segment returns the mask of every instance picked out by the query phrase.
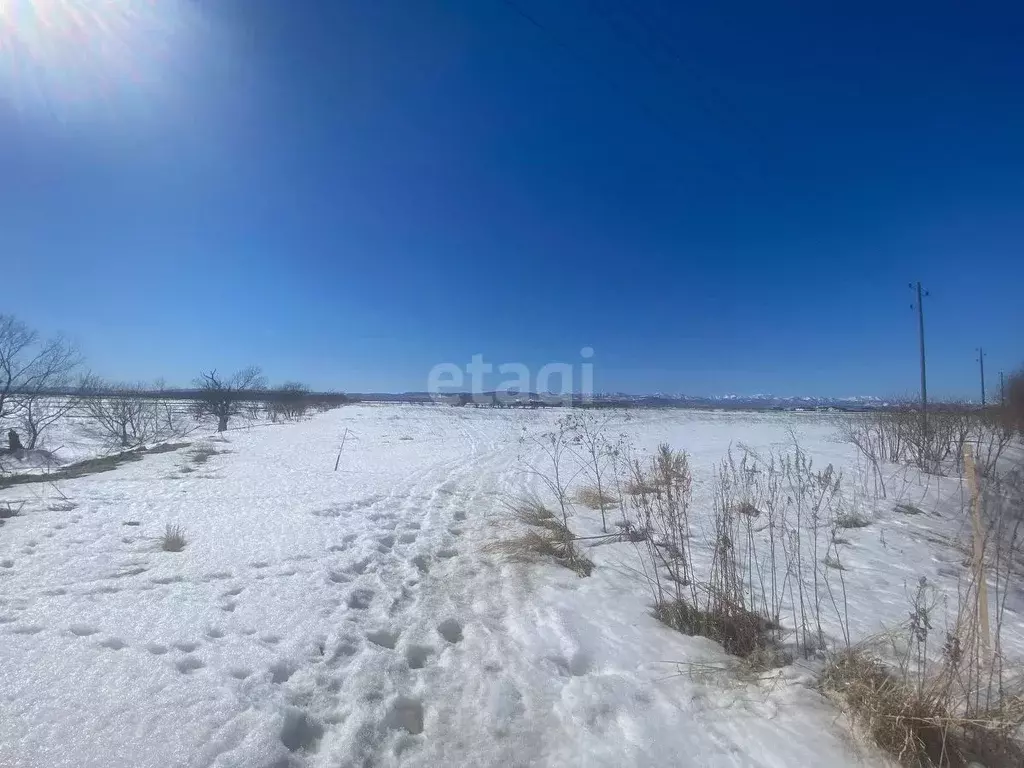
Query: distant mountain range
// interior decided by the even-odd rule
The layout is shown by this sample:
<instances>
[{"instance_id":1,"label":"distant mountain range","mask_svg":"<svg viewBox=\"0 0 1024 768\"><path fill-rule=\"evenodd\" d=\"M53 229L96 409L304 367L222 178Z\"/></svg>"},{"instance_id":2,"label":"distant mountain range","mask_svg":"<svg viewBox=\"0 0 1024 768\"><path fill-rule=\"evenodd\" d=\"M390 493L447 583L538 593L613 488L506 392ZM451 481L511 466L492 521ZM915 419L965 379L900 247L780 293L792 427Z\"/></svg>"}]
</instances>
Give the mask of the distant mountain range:
<instances>
[{"instance_id":1,"label":"distant mountain range","mask_svg":"<svg viewBox=\"0 0 1024 768\"><path fill-rule=\"evenodd\" d=\"M588 400L577 394L572 397L572 403L608 407L667 407L742 410L833 410L862 411L886 406L889 402L873 396L831 397L796 396L780 396L768 394L742 395L731 394L706 396L660 393L640 394L618 393L596 393ZM567 397L541 395L537 393L503 392L490 392L473 394L467 393L447 393L443 395L444 401L456 405L490 405L499 404L524 407L566 404ZM357 401L378 402L432 402L436 397L429 392L407 392L403 393L347 393L350 398Z\"/></svg>"}]
</instances>

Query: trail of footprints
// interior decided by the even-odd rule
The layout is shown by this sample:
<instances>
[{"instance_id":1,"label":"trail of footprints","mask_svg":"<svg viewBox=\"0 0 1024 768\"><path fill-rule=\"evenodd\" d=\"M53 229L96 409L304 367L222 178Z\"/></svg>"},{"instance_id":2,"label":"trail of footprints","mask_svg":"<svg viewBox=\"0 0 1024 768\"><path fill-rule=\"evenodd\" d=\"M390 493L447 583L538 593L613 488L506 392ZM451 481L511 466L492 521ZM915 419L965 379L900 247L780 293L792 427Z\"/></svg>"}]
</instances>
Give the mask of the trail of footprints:
<instances>
[{"instance_id":1,"label":"trail of footprints","mask_svg":"<svg viewBox=\"0 0 1024 768\"><path fill-rule=\"evenodd\" d=\"M403 642L400 620L392 626L359 626L369 622L370 609L374 600L387 599L365 583L371 575L393 592L387 616L396 619L418 599L414 590L436 561L443 561L459 555L453 543L462 533L456 524L465 520L465 512L456 512L447 531L452 540L432 554L417 552L405 562L414 569L411 578L402 564L404 555L395 550L398 546L415 544L422 525L408 520L399 527L392 515L372 514L367 519L380 522L386 531L368 535L366 541L374 545L375 553L352 561L345 566L329 568L325 576L329 584L349 587L346 598L334 601L337 608L343 603L347 606L346 620L353 625L351 630L344 630L330 650L321 639L318 652L330 671L336 673L348 666L361 653L398 653L405 662L404 667L389 667L390 691L376 691L367 705L390 698L382 717L376 722L371 718L361 724L356 733L353 757L370 762L389 732L403 732L405 740L417 737L424 732L425 709L422 701L398 689L408 687L409 680L394 680L424 669L446 648L463 641L463 624L455 618L445 618L435 625L436 641ZM319 699L315 692L291 696L280 735L282 744L291 752L314 752L327 727L336 717L344 678L329 673L318 678L326 692L326 698L320 697L320 706L311 708L308 704ZM344 552L352 548L359 536L350 533L340 543L327 548L330 553ZM273 682L285 683L292 677L294 667L283 667L273 672ZM400 738L395 749L401 749L404 743Z\"/></svg>"},{"instance_id":2,"label":"trail of footprints","mask_svg":"<svg viewBox=\"0 0 1024 768\"><path fill-rule=\"evenodd\" d=\"M369 574L394 577L400 590L393 598L387 614L394 619L417 599L413 591L421 579L400 577L402 559L395 547L415 544L422 524L410 520L400 524L395 514L375 513L366 519L379 523L382 531L369 535L376 552L327 571L326 578L331 584L347 585ZM344 683L340 677L329 674L318 677L329 698L319 718L302 708L304 695L295 695L286 710L280 734L281 743L291 752L314 751L332 717ZM344 632L329 650L324 639L318 640L314 661L325 661L332 672L344 667L361 652L397 652L401 639L400 629L374 628L354 633ZM397 693L376 727L365 723L357 739L366 755L378 748L387 731L403 731L412 737L423 733L425 713L421 700ZM444 647L457 644L463 640L463 626L456 618L445 618L436 625L438 647L424 642L407 643L400 652L410 674L425 669ZM182 675L190 675L205 667L205 662L195 653L202 645L197 641L185 640L169 644L149 642L142 649L155 657L171 656L170 665ZM449 560L460 554L454 543L463 532L457 525L466 519L466 513L457 511L447 529L449 542L431 554L419 551L406 561L420 577L428 574L435 561ZM348 610L347 621L359 626L379 593L370 587L353 585L346 598L338 599L324 612L327 617L344 603ZM77 640L88 641L105 650L118 653L130 645L117 636L102 637L99 627L76 623L65 630ZM288 683L300 666L291 659L279 659L266 669L270 683L281 687ZM245 586L233 586L219 593L219 608L226 614L233 613ZM139 576L148 570L146 564L130 560L108 577L111 582ZM250 562L256 581L271 575L290 576L297 572L291 567L272 575L269 561ZM340 542L327 548L332 556L351 550L360 538L360 533L345 534ZM243 627L242 635L255 635L258 642L271 649L281 641L277 635ZM140 590L184 582L181 575L153 577ZM254 671L241 665L227 668L228 677L241 682L251 677ZM44 627L33 624L12 627L9 631L17 635L31 635L44 631ZM226 630L214 625L206 630L204 641L216 641L226 637ZM91 588L86 594L116 593L122 588L110 583ZM204 575L202 581L210 583L233 577L229 571ZM31 540L22 551L28 556L34 553L38 542ZM0 568L11 569L16 563L8 557L0 561ZM16 617L0 614L0 625L16 622ZM63 587L45 591L50 596L68 594ZM67 527L60 523L55 530ZM26 605L13 605L22 610Z\"/></svg>"}]
</instances>

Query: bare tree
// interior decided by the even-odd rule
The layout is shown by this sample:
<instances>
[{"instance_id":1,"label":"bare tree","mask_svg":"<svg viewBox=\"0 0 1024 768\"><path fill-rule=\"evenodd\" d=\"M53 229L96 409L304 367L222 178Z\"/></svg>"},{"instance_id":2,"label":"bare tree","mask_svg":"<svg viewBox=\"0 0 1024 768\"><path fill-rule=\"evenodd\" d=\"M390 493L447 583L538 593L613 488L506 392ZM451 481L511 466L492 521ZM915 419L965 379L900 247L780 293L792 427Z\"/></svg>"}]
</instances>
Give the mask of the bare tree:
<instances>
[{"instance_id":1,"label":"bare tree","mask_svg":"<svg viewBox=\"0 0 1024 768\"><path fill-rule=\"evenodd\" d=\"M254 365L236 372L226 379L215 370L204 372L194 381L199 390L194 407L194 413L199 418L206 416L217 418L219 433L227 429L230 418L243 412L246 404L258 399L257 395L265 388L265 380L260 369Z\"/></svg>"},{"instance_id":2,"label":"bare tree","mask_svg":"<svg viewBox=\"0 0 1024 768\"><path fill-rule=\"evenodd\" d=\"M1017 430L1020 434L1024 435L1024 367L1010 375L1007 381L1005 397L1005 414L1009 425Z\"/></svg>"},{"instance_id":3,"label":"bare tree","mask_svg":"<svg viewBox=\"0 0 1024 768\"><path fill-rule=\"evenodd\" d=\"M66 392L60 395L39 393L31 393L23 397L17 419L20 430L25 434L26 448L33 449L40 447L41 437L48 428L64 419L70 414L78 410L83 400L84 393L90 391L94 385L94 378L88 375L82 377L72 386L67 387Z\"/></svg>"},{"instance_id":4,"label":"bare tree","mask_svg":"<svg viewBox=\"0 0 1024 768\"><path fill-rule=\"evenodd\" d=\"M143 386L125 384L107 385L97 382L94 391L85 401L85 409L92 422L93 430L113 447L124 449L137 447L153 439L156 427L153 410L142 396Z\"/></svg>"},{"instance_id":5,"label":"bare tree","mask_svg":"<svg viewBox=\"0 0 1024 768\"><path fill-rule=\"evenodd\" d=\"M173 403L154 398L143 384L105 384L97 380L93 382L88 396L83 398L84 408L92 422L92 430L113 448L128 449L185 435L191 430Z\"/></svg>"},{"instance_id":6,"label":"bare tree","mask_svg":"<svg viewBox=\"0 0 1024 768\"><path fill-rule=\"evenodd\" d=\"M13 423L17 423L28 432L28 447L33 449L43 430L64 416L69 409L61 399L67 396L74 387L74 374L81 364L81 358L74 346L59 336L45 341L33 330L13 316L0 314L0 424L5 430Z\"/></svg>"}]
</instances>

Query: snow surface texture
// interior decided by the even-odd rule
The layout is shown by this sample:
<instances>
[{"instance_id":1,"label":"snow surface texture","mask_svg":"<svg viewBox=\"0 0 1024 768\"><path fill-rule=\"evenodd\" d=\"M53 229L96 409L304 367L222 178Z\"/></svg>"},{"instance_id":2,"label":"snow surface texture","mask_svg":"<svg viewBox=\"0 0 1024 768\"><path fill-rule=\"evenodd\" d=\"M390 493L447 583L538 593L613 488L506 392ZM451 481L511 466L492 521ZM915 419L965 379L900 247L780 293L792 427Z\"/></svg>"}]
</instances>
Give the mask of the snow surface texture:
<instances>
[{"instance_id":1,"label":"snow surface texture","mask_svg":"<svg viewBox=\"0 0 1024 768\"><path fill-rule=\"evenodd\" d=\"M523 472L522 432L549 429L561 413L406 406L351 406L299 423L230 431L223 442L207 434L179 451L151 455L107 473L60 483L23 485L0 492L0 500L25 506L0 529L0 766L281 768L307 766L881 766L886 760L851 737L833 707L814 690L809 669L792 664L767 687L702 680L671 662L715 666L729 661L719 645L669 630L650 616L649 595L630 543L588 549L597 567L588 579L554 565L506 564L482 548L499 534L509 498L541 490L538 479ZM963 523L958 517L895 514L892 498L869 510L871 526L849 530L845 561L855 639L906 618L906 591L921 575L954 592L962 555L948 545ZM616 425L647 451L664 441L690 452L695 475L695 514L706 514L712 467L737 440L764 450L787 442L792 428L817 461L858 469L853 448L833 441L834 426L812 414L724 414L672 411L638 413ZM903 499L931 511L960 490L954 484L903 477ZM163 552L160 540L168 523L182 526L187 544L182 552ZM580 534L600 530L599 514L582 510L572 523ZM203 461L192 457L197 446L216 450ZM1022 625L1016 620L1009 639L1018 644ZM332 470L346 429L339 470Z\"/></svg>"}]
</instances>

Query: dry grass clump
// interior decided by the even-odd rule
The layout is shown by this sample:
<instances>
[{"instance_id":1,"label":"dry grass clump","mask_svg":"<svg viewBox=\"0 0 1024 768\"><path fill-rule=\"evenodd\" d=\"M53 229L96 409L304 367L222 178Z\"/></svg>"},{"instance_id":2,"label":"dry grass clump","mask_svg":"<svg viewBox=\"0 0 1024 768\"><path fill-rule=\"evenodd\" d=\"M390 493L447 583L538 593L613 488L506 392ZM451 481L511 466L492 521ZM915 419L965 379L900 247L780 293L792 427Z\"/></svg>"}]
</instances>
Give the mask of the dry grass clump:
<instances>
[{"instance_id":1,"label":"dry grass clump","mask_svg":"<svg viewBox=\"0 0 1024 768\"><path fill-rule=\"evenodd\" d=\"M837 515L834 521L836 528L853 529L867 527L871 525L871 521L867 517L855 512L850 512Z\"/></svg>"},{"instance_id":2,"label":"dry grass clump","mask_svg":"<svg viewBox=\"0 0 1024 768\"><path fill-rule=\"evenodd\" d=\"M24 506L24 502L22 502L16 507L9 502L5 502L3 506L0 509L0 520L6 520L18 516Z\"/></svg>"},{"instance_id":3,"label":"dry grass clump","mask_svg":"<svg viewBox=\"0 0 1024 768\"><path fill-rule=\"evenodd\" d=\"M739 605L730 605L723 601L712 601L708 603L709 608L694 607L684 600L673 600L655 604L654 616L665 624L687 635L697 635L709 638L721 644L727 653L744 658L759 654L768 659L775 654L767 653L775 645L769 633L774 628L771 622Z\"/></svg>"},{"instance_id":4,"label":"dry grass clump","mask_svg":"<svg viewBox=\"0 0 1024 768\"><path fill-rule=\"evenodd\" d=\"M537 500L525 499L510 505L514 520L528 529L524 532L515 534L487 545L486 550L502 556L511 561L528 562L551 559L582 576L590 576L594 564L580 552L573 534L564 522Z\"/></svg>"},{"instance_id":5,"label":"dry grass clump","mask_svg":"<svg viewBox=\"0 0 1024 768\"><path fill-rule=\"evenodd\" d=\"M185 536L184 529L180 526L168 523L161 541L161 547L164 551L171 552L181 552L185 547L187 542Z\"/></svg>"},{"instance_id":6,"label":"dry grass clump","mask_svg":"<svg viewBox=\"0 0 1024 768\"><path fill-rule=\"evenodd\" d=\"M618 503L618 499L598 490L596 486L584 486L577 490L575 496L577 503L592 509L603 509L609 507Z\"/></svg>"},{"instance_id":7,"label":"dry grass clump","mask_svg":"<svg viewBox=\"0 0 1024 768\"><path fill-rule=\"evenodd\" d=\"M216 449L210 446L199 446L188 452L188 457L191 462L196 465L201 465L206 463L211 457L224 452Z\"/></svg>"},{"instance_id":8,"label":"dry grass clump","mask_svg":"<svg viewBox=\"0 0 1024 768\"><path fill-rule=\"evenodd\" d=\"M626 493L632 496L642 495L646 494L651 495L657 494L660 488L654 478L642 478L631 477L624 485L624 489Z\"/></svg>"},{"instance_id":9,"label":"dry grass clump","mask_svg":"<svg viewBox=\"0 0 1024 768\"><path fill-rule=\"evenodd\" d=\"M866 649L850 649L835 655L821 678L822 689L838 698L853 720L881 748L903 764L915 768L965 768L975 761L989 768L1018 768L1024 764L1024 751L1014 736L1024 722L1024 700L1016 696L1005 696L998 705L973 713L958 706L954 664L926 678L916 679L887 664Z\"/></svg>"}]
</instances>

